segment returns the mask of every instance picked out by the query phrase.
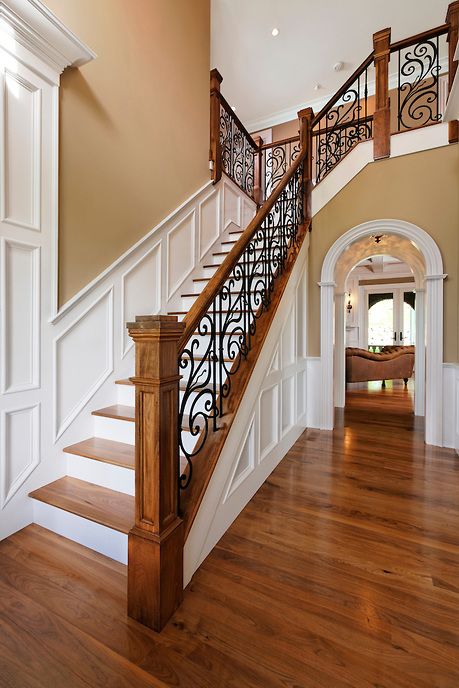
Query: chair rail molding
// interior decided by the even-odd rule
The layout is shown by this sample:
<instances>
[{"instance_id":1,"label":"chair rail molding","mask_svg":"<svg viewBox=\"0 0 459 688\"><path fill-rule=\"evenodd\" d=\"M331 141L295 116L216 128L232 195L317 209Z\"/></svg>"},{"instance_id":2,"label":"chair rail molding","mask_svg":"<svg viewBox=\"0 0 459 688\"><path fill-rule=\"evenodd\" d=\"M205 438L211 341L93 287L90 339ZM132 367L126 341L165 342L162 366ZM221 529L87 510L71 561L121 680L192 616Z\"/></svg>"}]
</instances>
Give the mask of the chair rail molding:
<instances>
[{"instance_id":1,"label":"chair rail molding","mask_svg":"<svg viewBox=\"0 0 459 688\"><path fill-rule=\"evenodd\" d=\"M322 266L320 286L321 290L321 316L320 329L321 351L321 415L320 428L330 430L334 427L334 329L335 271L339 258L349 246L360 239L380 233L393 234L408 239L418 250L425 262L425 325L426 347L425 376L426 408L425 438L427 444L443 446L443 392L442 388L443 372L443 281L447 275L443 274L443 261L437 244L425 230L411 223L395 219L379 219L363 223L347 231L336 240L327 252ZM422 403L418 399L417 410L422 409Z\"/></svg>"}]
</instances>

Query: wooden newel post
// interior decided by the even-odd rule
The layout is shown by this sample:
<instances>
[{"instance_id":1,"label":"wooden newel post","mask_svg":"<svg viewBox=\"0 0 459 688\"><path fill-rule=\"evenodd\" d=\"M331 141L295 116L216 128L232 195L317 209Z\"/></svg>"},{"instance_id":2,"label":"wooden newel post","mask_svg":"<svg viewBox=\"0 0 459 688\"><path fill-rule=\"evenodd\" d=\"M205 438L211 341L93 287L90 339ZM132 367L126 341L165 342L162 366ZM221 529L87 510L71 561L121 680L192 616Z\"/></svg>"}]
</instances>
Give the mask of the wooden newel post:
<instances>
[{"instance_id":1,"label":"wooden newel post","mask_svg":"<svg viewBox=\"0 0 459 688\"><path fill-rule=\"evenodd\" d=\"M156 631L161 630L183 599L183 524L178 515L178 490L179 468L178 437L178 390L180 377L178 373L178 341L185 327L175 316L138 316L135 322L128 324L129 333L135 343L135 376L131 379L135 386L135 424L136 436L135 459L135 524L129 534L128 547L128 615Z\"/></svg>"},{"instance_id":2,"label":"wooden newel post","mask_svg":"<svg viewBox=\"0 0 459 688\"><path fill-rule=\"evenodd\" d=\"M312 149L313 145L312 134L312 121L314 114L312 108L306 108L298 112L300 144L301 150L307 150L307 154L304 162L303 169L304 199L304 216L305 220L310 220L312 216L311 200L312 194Z\"/></svg>"},{"instance_id":3,"label":"wooden newel post","mask_svg":"<svg viewBox=\"0 0 459 688\"><path fill-rule=\"evenodd\" d=\"M262 165L262 152L261 147L263 144L263 139L259 136L253 136L253 140L257 146L257 151L254 155L254 200L258 206L263 202Z\"/></svg>"},{"instance_id":4,"label":"wooden newel post","mask_svg":"<svg viewBox=\"0 0 459 688\"><path fill-rule=\"evenodd\" d=\"M209 159L213 166L211 177L214 183L218 182L221 178L222 174L222 154L220 140L220 101L219 97L220 91L220 86L223 78L216 68L210 71L210 144Z\"/></svg>"},{"instance_id":5,"label":"wooden newel post","mask_svg":"<svg viewBox=\"0 0 459 688\"><path fill-rule=\"evenodd\" d=\"M373 122L373 138L374 160L378 159L385 158L390 156L390 109L389 86L389 72L391 29L387 28L377 32L373 36L375 74L376 83L375 88L375 108Z\"/></svg>"},{"instance_id":6,"label":"wooden newel post","mask_svg":"<svg viewBox=\"0 0 459 688\"><path fill-rule=\"evenodd\" d=\"M458 67L458 61L454 59L458 42L459 28L459 0L456 1L449 4L446 18L446 22L449 26L448 33L448 52L449 56L448 61L448 89L450 94L455 74ZM458 120L449 121L449 143L455 143L459 141L459 124Z\"/></svg>"}]
</instances>

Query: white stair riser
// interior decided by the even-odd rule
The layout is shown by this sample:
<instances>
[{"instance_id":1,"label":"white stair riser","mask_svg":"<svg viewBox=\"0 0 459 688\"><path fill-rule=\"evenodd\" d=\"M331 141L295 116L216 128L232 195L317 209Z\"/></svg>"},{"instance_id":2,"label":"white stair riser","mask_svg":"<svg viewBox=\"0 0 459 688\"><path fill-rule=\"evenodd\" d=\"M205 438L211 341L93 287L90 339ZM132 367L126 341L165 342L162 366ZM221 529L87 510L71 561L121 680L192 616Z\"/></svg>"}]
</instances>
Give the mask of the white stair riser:
<instances>
[{"instance_id":1,"label":"white stair riser","mask_svg":"<svg viewBox=\"0 0 459 688\"><path fill-rule=\"evenodd\" d=\"M135 474L133 469L123 467L75 455L67 454L67 475L71 477L95 484L109 489L131 495L135 495Z\"/></svg>"},{"instance_id":2,"label":"white stair riser","mask_svg":"<svg viewBox=\"0 0 459 688\"><path fill-rule=\"evenodd\" d=\"M115 530L42 502L33 499L34 523L109 557L126 565L127 563L128 536Z\"/></svg>"},{"instance_id":3,"label":"white stair riser","mask_svg":"<svg viewBox=\"0 0 459 688\"><path fill-rule=\"evenodd\" d=\"M129 444L135 444L135 424L131 421L127 421L99 416L94 416L94 436L115 441L122 442Z\"/></svg>"},{"instance_id":4,"label":"white stair riser","mask_svg":"<svg viewBox=\"0 0 459 688\"><path fill-rule=\"evenodd\" d=\"M133 385L117 384L117 403L122 405L133 406L135 405L135 388Z\"/></svg>"}]
</instances>

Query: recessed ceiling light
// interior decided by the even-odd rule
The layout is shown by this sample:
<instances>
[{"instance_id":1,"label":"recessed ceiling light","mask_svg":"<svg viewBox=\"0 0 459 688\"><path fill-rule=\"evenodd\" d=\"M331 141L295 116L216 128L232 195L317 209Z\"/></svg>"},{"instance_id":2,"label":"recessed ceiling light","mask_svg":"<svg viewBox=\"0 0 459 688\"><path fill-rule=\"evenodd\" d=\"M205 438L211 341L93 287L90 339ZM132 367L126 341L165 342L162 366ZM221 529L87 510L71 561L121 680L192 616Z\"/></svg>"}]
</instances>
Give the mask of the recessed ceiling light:
<instances>
[{"instance_id":1,"label":"recessed ceiling light","mask_svg":"<svg viewBox=\"0 0 459 688\"><path fill-rule=\"evenodd\" d=\"M333 65L333 70L336 72L338 72L342 70L344 65L343 62L339 61Z\"/></svg>"},{"instance_id":2,"label":"recessed ceiling light","mask_svg":"<svg viewBox=\"0 0 459 688\"><path fill-rule=\"evenodd\" d=\"M321 89L321 84L317 83L314 86L314 90L317 91Z\"/></svg>"},{"instance_id":3,"label":"recessed ceiling light","mask_svg":"<svg viewBox=\"0 0 459 688\"><path fill-rule=\"evenodd\" d=\"M236 111L236 107L234 106L232 106L232 110L235 111Z\"/></svg>"},{"instance_id":4,"label":"recessed ceiling light","mask_svg":"<svg viewBox=\"0 0 459 688\"><path fill-rule=\"evenodd\" d=\"M273 28L272 31L272 36L274 37L278 36L279 32L279 29L277 28Z\"/></svg>"}]
</instances>

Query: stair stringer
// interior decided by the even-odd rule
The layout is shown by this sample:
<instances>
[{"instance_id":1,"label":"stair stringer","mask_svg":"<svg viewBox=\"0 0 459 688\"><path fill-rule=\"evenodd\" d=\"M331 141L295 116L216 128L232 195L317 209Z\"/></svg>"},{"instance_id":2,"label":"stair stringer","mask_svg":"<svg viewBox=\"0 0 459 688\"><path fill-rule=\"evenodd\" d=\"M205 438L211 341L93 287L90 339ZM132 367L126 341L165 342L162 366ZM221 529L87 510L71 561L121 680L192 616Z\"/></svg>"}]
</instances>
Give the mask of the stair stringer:
<instances>
[{"instance_id":1,"label":"stair stringer","mask_svg":"<svg viewBox=\"0 0 459 688\"><path fill-rule=\"evenodd\" d=\"M184 550L184 585L189 582L193 574L224 533L306 428L307 359L306 354L307 321L306 316L307 292L307 272L309 237L308 232L298 255L276 312L214 470L187 538Z\"/></svg>"},{"instance_id":2,"label":"stair stringer","mask_svg":"<svg viewBox=\"0 0 459 688\"><path fill-rule=\"evenodd\" d=\"M330 201L359 173L369 164L379 164L373 158L373 140L367 140L359 143L346 155L318 185L313 187L312 194L312 213L313 217ZM442 123L398 133L391 136L391 158L431 149L448 145L448 123Z\"/></svg>"}]
</instances>

